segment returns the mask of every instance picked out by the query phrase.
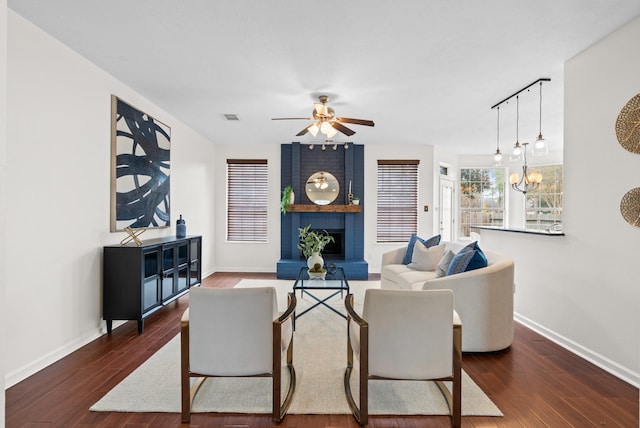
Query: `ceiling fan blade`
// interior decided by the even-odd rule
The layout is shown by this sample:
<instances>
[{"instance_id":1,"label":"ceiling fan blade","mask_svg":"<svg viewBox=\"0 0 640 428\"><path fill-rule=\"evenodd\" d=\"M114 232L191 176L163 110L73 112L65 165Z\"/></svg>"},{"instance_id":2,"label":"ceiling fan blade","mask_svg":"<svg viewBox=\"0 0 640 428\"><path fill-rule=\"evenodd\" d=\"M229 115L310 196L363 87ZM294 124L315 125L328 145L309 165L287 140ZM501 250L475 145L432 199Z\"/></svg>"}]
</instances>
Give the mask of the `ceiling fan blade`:
<instances>
[{"instance_id":1,"label":"ceiling fan blade","mask_svg":"<svg viewBox=\"0 0 640 428\"><path fill-rule=\"evenodd\" d=\"M373 127L375 125L373 121L369 120L357 119L342 117L338 117L340 118L336 118L337 121L345 123L357 124L360 125L369 126Z\"/></svg>"},{"instance_id":2,"label":"ceiling fan blade","mask_svg":"<svg viewBox=\"0 0 640 428\"><path fill-rule=\"evenodd\" d=\"M350 129L338 122L330 122L332 127L342 133L348 136L355 134L355 131L354 131Z\"/></svg>"},{"instance_id":3,"label":"ceiling fan blade","mask_svg":"<svg viewBox=\"0 0 640 428\"><path fill-rule=\"evenodd\" d=\"M270 120L313 120L313 118L273 118Z\"/></svg>"},{"instance_id":4,"label":"ceiling fan blade","mask_svg":"<svg viewBox=\"0 0 640 428\"><path fill-rule=\"evenodd\" d=\"M300 136L304 135L308 132L310 127L314 125L313 124L311 125L310 125L302 130L298 133L297 132L296 136Z\"/></svg>"}]
</instances>

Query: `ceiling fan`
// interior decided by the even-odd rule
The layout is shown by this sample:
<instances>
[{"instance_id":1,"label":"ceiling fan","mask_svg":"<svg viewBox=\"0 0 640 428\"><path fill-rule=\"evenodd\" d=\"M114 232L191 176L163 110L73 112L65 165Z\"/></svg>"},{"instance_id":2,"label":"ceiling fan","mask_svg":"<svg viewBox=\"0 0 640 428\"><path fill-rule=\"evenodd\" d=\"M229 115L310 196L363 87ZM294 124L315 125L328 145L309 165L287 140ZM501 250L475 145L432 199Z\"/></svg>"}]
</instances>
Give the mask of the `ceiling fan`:
<instances>
[{"instance_id":1,"label":"ceiling fan","mask_svg":"<svg viewBox=\"0 0 640 428\"><path fill-rule=\"evenodd\" d=\"M370 120L357 119L342 117L335 117L334 109L325 105L330 98L325 95L319 95L319 102L315 102L311 118L274 118L271 120L315 120L315 122L305 128L295 136L304 136L307 132L311 133L314 137L320 132L324 134L329 138L335 136L338 131L348 136L355 134L355 132L342 124L345 123L369 126L374 127L374 122Z\"/></svg>"}]
</instances>

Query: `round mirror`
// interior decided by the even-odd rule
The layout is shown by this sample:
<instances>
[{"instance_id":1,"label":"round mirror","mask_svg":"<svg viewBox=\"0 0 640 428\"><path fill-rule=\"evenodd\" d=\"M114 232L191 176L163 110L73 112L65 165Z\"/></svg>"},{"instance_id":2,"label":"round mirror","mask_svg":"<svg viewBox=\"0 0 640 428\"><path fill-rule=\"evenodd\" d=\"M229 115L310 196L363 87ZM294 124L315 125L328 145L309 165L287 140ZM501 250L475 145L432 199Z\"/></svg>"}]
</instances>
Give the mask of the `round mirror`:
<instances>
[{"instance_id":1,"label":"round mirror","mask_svg":"<svg viewBox=\"0 0 640 428\"><path fill-rule=\"evenodd\" d=\"M307 181L305 188L306 195L312 202L318 205L328 205L336 199L340 191L338 180L331 173L324 171L320 171L312 174Z\"/></svg>"}]
</instances>

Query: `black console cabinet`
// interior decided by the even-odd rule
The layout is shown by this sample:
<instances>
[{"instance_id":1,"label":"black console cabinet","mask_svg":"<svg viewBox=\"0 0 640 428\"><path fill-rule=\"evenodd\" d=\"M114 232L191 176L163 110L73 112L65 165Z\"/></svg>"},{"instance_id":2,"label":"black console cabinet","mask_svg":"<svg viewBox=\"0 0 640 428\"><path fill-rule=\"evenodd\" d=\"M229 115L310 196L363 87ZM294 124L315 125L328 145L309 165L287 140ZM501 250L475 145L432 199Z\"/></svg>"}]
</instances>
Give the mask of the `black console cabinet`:
<instances>
[{"instance_id":1,"label":"black console cabinet","mask_svg":"<svg viewBox=\"0 0 640 428\"><path fill-rule=\"evenodd\" d=\"M147 240L139 247L132 243L124 246L114 245L104 247L103 282L103 317L106 321L108 334L112 332L112 320L138 320L138 334L142 333L144 326L144 318L186 293L190 287L199 285L201 281L201 266L202 236L188 236L184 238L169 237Z\"/></svg>"}]
</instances>

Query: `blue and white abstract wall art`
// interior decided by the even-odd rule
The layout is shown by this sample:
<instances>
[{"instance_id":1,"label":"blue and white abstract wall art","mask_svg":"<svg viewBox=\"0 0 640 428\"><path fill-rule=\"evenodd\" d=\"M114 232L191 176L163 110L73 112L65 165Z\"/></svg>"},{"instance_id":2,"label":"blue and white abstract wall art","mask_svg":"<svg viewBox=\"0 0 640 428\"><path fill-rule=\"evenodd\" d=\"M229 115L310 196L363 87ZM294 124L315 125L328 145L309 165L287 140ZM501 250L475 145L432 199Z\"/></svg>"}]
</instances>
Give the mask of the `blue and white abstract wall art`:
<instances>
[{"instance_id":1,"label":"blue and white abstract wall art","mask_svg":"<svg viewBox=\"0 0 640 428\"><path fill-rule=\"evenodd\" d=\"M142 228L169 227L171 222L170 217L170 127L157 120L120 99L112 94L111 101L112 118L111 159L111 232L122 231L125 227Z\"/></svg>"}]
</instances>

